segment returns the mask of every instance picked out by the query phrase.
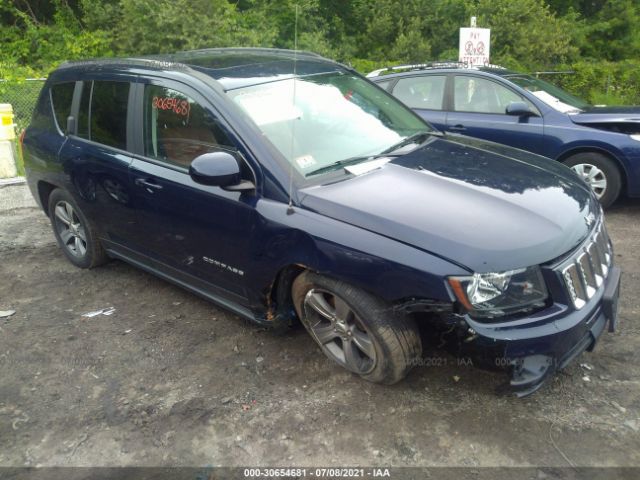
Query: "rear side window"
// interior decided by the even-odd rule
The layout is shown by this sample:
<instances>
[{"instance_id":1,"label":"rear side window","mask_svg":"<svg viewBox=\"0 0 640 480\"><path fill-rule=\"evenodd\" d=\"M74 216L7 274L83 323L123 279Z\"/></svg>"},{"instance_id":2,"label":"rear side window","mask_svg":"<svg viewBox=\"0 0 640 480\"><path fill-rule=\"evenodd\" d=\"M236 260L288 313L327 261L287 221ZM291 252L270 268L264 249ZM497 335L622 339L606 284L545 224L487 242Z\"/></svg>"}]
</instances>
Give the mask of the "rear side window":
<instances>
[{"instance_id":1,"label":"rear side window","mask_svg":"<svg viewBox=\"0 0 640 480\"><path fill-rule=\"evenodd\" d=\"M67 119L71 112L71 105L75 86L75 82L66 82L53 85L51 88L51 98L56 122L59 128L63 133L67 134Z\"/></svg>"},{"instance_id":2,"label":"rear side window","mask_svg":"<svg viewBox=\"0 0 640 480\"><path fill-rule=\"evenodd\" d=\"M91 140L109 146L121 149L126 149L126 129L127 109L130 85L128 82L101 81L94 81L91 95L90 114L90 128L89 135Z\"/></svg>"},{"instance_id":3,"label":"rear side window","mask_svg":"<svg viewBox=\"0 0 640 480\"><path fill-rule=\"evenodd\" d=\"M32 116L31 122L29 128L47 131L56 131L54 123L51 97L51 93L50 89L43 89L40 95Z\"/></svg>"},{"instance_id":4,"label":"rear side window","mask_svg":"<svg viewBox=\"0 0 640 480\"><path fill-rule=\"evenodd\" d=\"M377 82L377 85L381 88L385 90L388 90L389 84L390 86L391 81L383 81L381 82Z\"/></svg>"},{"instance_id":5,"label":"rear side window","mask_svg":"<svg viewBox=\"0 0 640 480\"><path fill-rule=\"evenodd\" d=\"M397 98L411 108L437 110L442 110L446 80L446 76L432 75L428 76L401 78L394 87L393 94Z\"/></svg>"}]
</instances>

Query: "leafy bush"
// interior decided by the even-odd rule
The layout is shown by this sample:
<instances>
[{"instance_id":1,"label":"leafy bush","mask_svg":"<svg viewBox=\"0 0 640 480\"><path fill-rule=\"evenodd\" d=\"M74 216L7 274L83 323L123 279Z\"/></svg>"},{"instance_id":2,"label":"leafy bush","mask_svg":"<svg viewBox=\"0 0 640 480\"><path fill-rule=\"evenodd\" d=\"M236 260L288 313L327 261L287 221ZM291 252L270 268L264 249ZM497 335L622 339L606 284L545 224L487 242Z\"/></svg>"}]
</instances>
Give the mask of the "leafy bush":
<instances>
[{"instance_id":1,"label":"leafy bush","mask_svg":"<svg viewBox=\"0 0 640 480\"><path fill-rule=\"evenodd\" d=\"M175 51L185 49L230 46L251 46L292 48L297 27L297 46L353 65L363 73L388 65L457 59L458 27L467 25L471 15L478 17L478 26L492 28L491 61L519 71L573 69L574 75L554 76L549 79L595 103L639 103L640 65L640 2L636 0L378 0L96 0L54 1L50 2L0 1L0 35L3 40L3 59L0 63L0 79L10 80L44 76L64 60L116 55L125 56Z\"/></svg>"},{"instance_id":2,"label":"leafy bush","mask_svg":"<svg viewBox=\"0 0 640 480\"><path fill-rule=\"evenodd\" d=\"M559 76L550 80L558 85L576 95L583 98L593 104L622 105L640 105L640 60L627 60L618 62L610 62L602 61L598 62L586 61L577 62L570 65L560 66L561 70L571 70L576 73Z\"/></svg>"}]
</instances>

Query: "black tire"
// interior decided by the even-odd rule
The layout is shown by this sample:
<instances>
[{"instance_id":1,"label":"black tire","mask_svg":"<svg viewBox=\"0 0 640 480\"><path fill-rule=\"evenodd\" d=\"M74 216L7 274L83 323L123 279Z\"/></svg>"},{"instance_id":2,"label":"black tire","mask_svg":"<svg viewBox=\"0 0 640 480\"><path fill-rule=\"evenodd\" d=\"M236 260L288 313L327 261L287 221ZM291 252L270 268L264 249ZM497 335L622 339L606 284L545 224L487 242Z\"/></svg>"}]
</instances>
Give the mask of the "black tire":
<instances>
[{"instance_id":1,"label":"black tire","mask_svg":"<svg viewBox=\"0 0 640 480\"><path fill-rule=\"evenodd\" d=\"M293 302L301 322L321 348L327 357L366 380L377 383L392 384L402 380L421 357L422 348L418 327L412 319L395 311L385 302L359 289L340 281L335 280L307 271L299 275L294 281L292 287ZM320 313L313 305L324 300L326 306L333 317L333 321ZM353 358L355 353L344 353L352 351L361 356L356 363L346 361L346 357ZM328 340L323 344L320 338L326 339L335 334L335 338ZM351 313L340 315L348 309ZM370 342L364 341L366 336Z\"/></svg>"},{"instance_id":2,"label":"black tire","mask_svg":"<svg viewBox=\"0 0 640 480\"><path fill-rule=\"evenodd\" d=\"M622 179L620 169L612 159L602 154L594 152L585 152L573 155L563 162L565 165L573 169L586 183L590 185L598 197L600 202L604 208L611 206L620 195L622 186ZM599 172L596 178L604 178L607 186L597 188L595 183L592 184L587 178L589 173Z\"/></svg>"},{"instance_id":3,"label":"black tire","mask_svg":"<svg viewBox=\"0 0 640 480\"><path fill-rule=\"evenodd\" d=\"M95 227L86 217L70 194L60 189L55 189L50 193L48 205L49 218L58 244L69 261L74 265L80 268L93 268L106 262L108 258L99 240Z\"/></svg>"}]
</instances>

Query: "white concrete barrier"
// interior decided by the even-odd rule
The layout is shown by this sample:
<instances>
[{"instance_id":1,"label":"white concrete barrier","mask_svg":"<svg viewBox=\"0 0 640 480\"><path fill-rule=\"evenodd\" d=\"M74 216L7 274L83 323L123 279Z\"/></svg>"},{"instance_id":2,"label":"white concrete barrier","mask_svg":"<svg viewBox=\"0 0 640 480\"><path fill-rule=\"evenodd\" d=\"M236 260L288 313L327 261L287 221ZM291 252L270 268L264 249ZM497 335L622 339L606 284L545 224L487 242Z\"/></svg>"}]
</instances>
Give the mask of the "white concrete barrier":
<instances>
[{"instance_id":1,"label":"white concrete barrier","mask_svg":"<svg viewBox=\"0 0 640 480\"><path fill-rule=\"evenodd\" d=\"M14 142L15 138L15 125L13 121L13 112L11 104L0 104L0 178L11 178L17 175L16 163L15 161L16 155Z\"/></svg>"}]
</instances>

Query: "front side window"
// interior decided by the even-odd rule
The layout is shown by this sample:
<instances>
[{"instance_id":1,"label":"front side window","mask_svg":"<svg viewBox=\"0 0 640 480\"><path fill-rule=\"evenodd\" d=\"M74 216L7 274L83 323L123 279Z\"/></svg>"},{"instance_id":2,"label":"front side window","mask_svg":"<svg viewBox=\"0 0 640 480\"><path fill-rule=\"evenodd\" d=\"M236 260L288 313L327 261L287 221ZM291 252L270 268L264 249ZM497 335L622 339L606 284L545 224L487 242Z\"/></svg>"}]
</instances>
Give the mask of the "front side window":
<instances>
[{"instance_id":1,"label":"front side window","mask_svg":"<svg viewBox=\"0 0 640 480\"><path fill-rule=\"evenodd\" d=\"M172 164L187 168L196 157L209 152L234 148L233 144L218 121L211 112L186 95L173 89L154 85L146 85L144 99L144 144L146 156Z\"/></svg>"},{"instance_id":2,"label":"front side window","mask_svg":"<svg viewBox=\"0 0 640 480\"><path fill-rule=\"evenodd\" d=\"M126 82L104 81L94 81L91 95L90 118L90 140L109 146L121 149L126 149L126 131L127 109L130 84Z\"/></svg>"},{"instance_id":3,"label":"front side window","mask_svg":"<svg viewBox=\"0 0 640 480\"><path fill-rule=\"evenodd\" d=\"M227 93L247 114L267 138L302 176L311 176L317 171L348 159L365 161L370 156L382 153L404 139L417 133L431 131L430 127L398 101L358 76L337 72L277 81L232 90Z\"/></svg>"},{"instance_id":4,"label":"front side window","mask_svg":"<svg viewBox=\"0 0 640 480\"><path fill-rule=\"evenodd\" d=\"M394 96L411 108L437 110L442 110L446 80L446 76L440 75L432 75L428 76L403 78L398 81L393 91Z\"/></svg>"},{"instance_id":5,"label":"front side window","mask_svg":"<svg viewBox=\"0 0 640 480\"><path fill-rule=\"evenodd\" d=\"M564 113L578 113L588 109L592 106L587 102L579 98L572 95L558 87L546 81L527 75L514 75L506 77L512 82L530 92L548 105L557 110Z\"/></svg>"},{"instance_id":6,"label":"front side window","mask_svg":"<svg viewBox=\"0 0 640 480\"><path fill-rule=\"evenodd\" d=\"M493 81L477 77L469 76L456 76L454 86L454 111L499 114L505 114L507 106L512 102L527 102L522 97L511 90Z\"/></svg>"},{"instance_id":7,"label":"front side window","mask_svg":"<svg viewBox=\"0 0 640 480\"><path fill-rule=\"evenodd\" d=\"M63 83L56 84L51 87L51 98L56 121L59 128L63 133L67 134L67 120L70 115L73 95L75 87L75 82L65 82Z\"/></svg>"}]
</instances>

